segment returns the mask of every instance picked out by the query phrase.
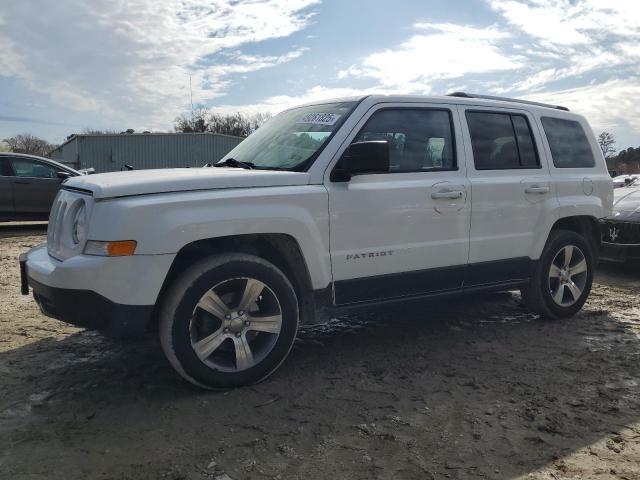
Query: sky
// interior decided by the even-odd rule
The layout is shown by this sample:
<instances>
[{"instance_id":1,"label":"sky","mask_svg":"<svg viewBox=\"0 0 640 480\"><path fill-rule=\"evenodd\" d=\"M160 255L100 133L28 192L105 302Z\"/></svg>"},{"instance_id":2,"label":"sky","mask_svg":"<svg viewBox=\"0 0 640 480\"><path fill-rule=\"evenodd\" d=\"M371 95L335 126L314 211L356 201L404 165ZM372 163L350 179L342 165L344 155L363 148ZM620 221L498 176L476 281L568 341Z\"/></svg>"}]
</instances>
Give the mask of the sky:
<instances>
[{"instance_id":1,"label":"sky","mask_svg":"<svg viewBox=\"0 0 640 480\"><path fill-rule=\"evenodd\" d=\"M453 90L530 99L563 105L586 116L596 133L605 130L615 134L618 149L640 145L640 0L342 0L45 0L3 0L0 12L0 139L27 132L59 144L70 134L89 129L170 131L176 116L190 112L191 102L222 112L272 112L313 100L372 93L441 95Z\"/></svg>"}]
</instances>

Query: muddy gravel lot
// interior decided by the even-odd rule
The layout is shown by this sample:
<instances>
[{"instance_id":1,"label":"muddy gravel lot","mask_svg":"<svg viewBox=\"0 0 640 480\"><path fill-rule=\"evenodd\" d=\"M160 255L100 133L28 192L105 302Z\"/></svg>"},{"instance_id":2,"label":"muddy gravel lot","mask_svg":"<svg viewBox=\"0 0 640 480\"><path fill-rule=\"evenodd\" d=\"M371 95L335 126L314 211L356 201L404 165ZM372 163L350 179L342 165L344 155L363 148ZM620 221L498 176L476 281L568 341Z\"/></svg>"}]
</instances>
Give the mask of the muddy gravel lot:
<instances>
[{"instance_id":1,"label":"muddy gravel lot","mask_svg":"<svg viewBox=\"0 0 640 480\"><path fill-rule=\"evenodd\" d=\"M543 321L521 308L519 294L509 292L460 301L415 304L336 319L327 325L303 328L290 357L276 374L257 386L220 393L202 392L181 381L163 357L156 337L125 344L45 318L30 297L20 296L17 254L44 240L44 227L0 225L0 478L5 479L369 479L515 479L640 479L640 270L603 266L588 304L576 318L559 322Z\"/></svg>"}]
</instances>

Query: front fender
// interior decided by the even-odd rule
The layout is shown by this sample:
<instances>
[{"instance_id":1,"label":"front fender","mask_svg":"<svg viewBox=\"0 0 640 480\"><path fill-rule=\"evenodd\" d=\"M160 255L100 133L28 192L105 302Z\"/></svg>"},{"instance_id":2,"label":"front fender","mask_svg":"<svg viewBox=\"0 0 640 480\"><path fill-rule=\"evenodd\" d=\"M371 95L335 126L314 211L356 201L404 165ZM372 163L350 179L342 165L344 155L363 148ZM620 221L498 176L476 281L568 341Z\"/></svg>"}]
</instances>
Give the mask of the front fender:
<instances>
[{"instance_id":1,"label":"front fender","mask_svg":"<svg viewBox=\"0 0 640 480\"><path fill-rule=\"evenodd\" d=\"M235 189L154 194L98 200L94 207L89 227L89 238L95 240L135 240L139 243L135 254L150 255L176 253L186 245L199 240L245 234L288 234L297 241L306 262L314 289L324 288L331 282L329 248L328 194L324 186L318 185Z\"/></svg>"}]
</instances>

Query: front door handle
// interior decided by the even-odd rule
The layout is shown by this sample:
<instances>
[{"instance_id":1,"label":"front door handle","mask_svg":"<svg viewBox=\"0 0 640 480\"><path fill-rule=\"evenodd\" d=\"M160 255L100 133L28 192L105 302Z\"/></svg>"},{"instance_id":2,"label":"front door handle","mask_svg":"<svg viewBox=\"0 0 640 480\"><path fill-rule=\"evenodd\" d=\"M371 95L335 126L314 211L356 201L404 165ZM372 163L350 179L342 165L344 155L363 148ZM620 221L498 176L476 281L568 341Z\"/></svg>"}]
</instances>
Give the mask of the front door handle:
<instances>
[{"instance_id":1,"label":"front door handle","mask_svg":"<svg viewBox=\"0 0 640 480\"><path fill-rule=\"evenodd\" d=\"M464 192L460 191L456 191L442 190L444 191L440 191L431 193L431 198L434 199L458 199L462 198Z\"/></svg>"},{"instance_id":2,"label":"front door handle","mask_svg":"<svg viewBox=\"0 0 640 480\"><path fill-rule=\"evenodd\" d=\"M16 184L27 185L33 183L30 181L23 181L15 180L14 183Z\"/></svg>"},{"instance_id":3,"label":"front door handle","mask_svg":"<svg viewBox=\"0 0 640 480\"><path fill-rule=\"evenodd\" d=\"M549 186L543 185L539 185L535 184L529 186L525 188L525 193L538 194L544 194L549 193L550 189Z\"/></svg>"}]
</instances>

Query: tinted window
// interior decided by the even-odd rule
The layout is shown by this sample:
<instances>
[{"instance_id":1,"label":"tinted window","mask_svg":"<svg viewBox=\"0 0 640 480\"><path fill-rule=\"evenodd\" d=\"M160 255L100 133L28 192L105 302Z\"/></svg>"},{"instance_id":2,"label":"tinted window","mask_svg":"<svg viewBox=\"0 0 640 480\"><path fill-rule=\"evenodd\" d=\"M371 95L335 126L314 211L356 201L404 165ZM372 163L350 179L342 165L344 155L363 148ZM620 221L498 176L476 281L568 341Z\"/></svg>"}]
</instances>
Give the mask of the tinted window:
<instances>
[{"instance_id":1,"label":"tinted window","mask_svg":"<svg viewBox=\"0 0 640 480\"><path fill-rule=\"evenodd\" d=\"M9 163L8 159L2 158L0 158L0 176L12 176L12 172Z\"/></svg>"},{"instance_id":2,"label":"tinted window","mask_svg":"<svg viewBox=\"0 0 640 480\"><path fill-rule=\"evenodd\" d=\"M527 120L523 115L482 112L466 112L471 139L475 166L477 170L504 169L539 168L539 162L530 128Z\"/></svg>"},{"instance_id":3,"label":"tinted window","mask_svg":"<svg viewBox=\"0 0 640 480\"><path fill-rule=\"evenodd\" d=\"M456 169L450 111L441 110L413 109L392 109L375 112L352 142L357 142L379 140L385 140L389 142L390 155L390 172L403 172L445 170Z\"/></svg>"},{"instance_id":4,"label":"tinted window","mask_svg":"<svg viewBox=\"0 0 640 480\"><path fill-rule=\"evenodd\" d=\"M38 162L26 159L12 159L12 165L15 176L22 177L52 178L57 178L57 171L54 167Z\"/></svg>"},{"instance_id":5,"label":"tinted window","mask_svg":"<svg viewBox=\"0 0 640 480\"><path fill-rule=\"evenodd\" d=\"M547 117L540 118L549 144L554 165L559 168L580 168L593 167L595 164L593 153L585 133L582 127L578 122L569 120Z\"/></svg>"},{"instance_id":6,"label":"tinted window","mask_svg":"<svg viewBox=\"0 0 640 480\"><path fill-rule=\"evenodd\" d=\"M520 163L522 167L527 167L536 168L538 165L538 161L534 144L530 129L527 121L525 117L517 115L512 115L511 118L514 128L518 145L520 157Z\"/></svg>"}]
</instances>

